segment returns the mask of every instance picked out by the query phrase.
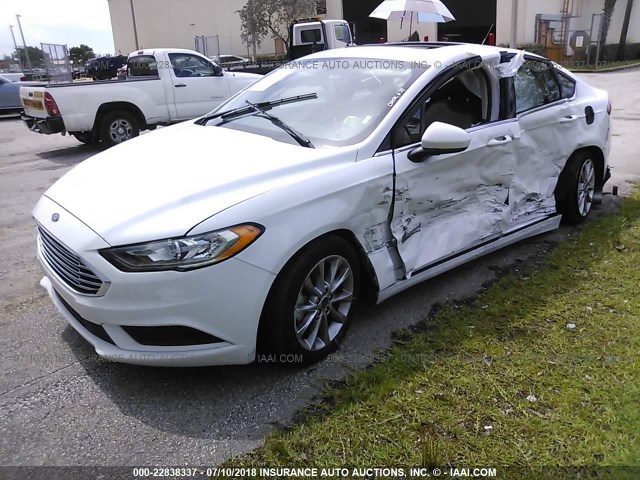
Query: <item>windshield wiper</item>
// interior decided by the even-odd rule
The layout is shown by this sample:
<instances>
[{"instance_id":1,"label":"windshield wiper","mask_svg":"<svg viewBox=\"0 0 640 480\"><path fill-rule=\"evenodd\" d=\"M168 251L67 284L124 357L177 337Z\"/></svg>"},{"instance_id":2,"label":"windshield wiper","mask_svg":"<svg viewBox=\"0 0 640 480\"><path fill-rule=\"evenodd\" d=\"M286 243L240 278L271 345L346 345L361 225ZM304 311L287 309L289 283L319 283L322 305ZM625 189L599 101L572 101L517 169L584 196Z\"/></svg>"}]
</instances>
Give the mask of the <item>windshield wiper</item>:
<instances>
[{"instance_id":1,"label":"windshield wiper","mask_svg":"<svg viewBox=\"0 0 640 480\"><path fill-rule=\"evenodd\" d=\"M257 112L256 115L267 119L287 133L300 145L309 148L315 148L311 141L305 136L284 122L276 116L271 114L263 107L245 100L248 105ZM229 121L232 119L226 119L224 115L222 120Z\"/></svg>"},{"instance_id":2,"label":"windshield wiper","mask_svg":"<svg viewBox=\"0 0 640 480\"><path fill-rule=\"evenodd\" d=\"M250 114L256 111L256 107L265 111L269 110L276 106L319 98L316 93L311 93L309 94L301 95L289 97L282 99L257 103L255 107L251 104L247 106L239 107L228 111L215 113L204 117L196 121L197 124L204 125L211 120L218 118L222 118L222 120L227 121L238 116Z\"/></svg>"}]
</instances>

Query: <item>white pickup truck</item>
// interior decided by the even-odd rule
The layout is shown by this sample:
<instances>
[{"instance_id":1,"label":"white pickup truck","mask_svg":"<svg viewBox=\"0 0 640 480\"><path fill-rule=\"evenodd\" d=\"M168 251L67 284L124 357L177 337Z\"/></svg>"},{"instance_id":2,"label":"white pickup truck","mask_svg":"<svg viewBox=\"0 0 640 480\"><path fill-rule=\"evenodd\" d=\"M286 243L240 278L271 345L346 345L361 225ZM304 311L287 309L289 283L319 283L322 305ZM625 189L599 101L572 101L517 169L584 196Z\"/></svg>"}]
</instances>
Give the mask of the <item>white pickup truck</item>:
<instances>
[{"instance_id":1,"label":"white pickup truck","mask_svg":"<svg viewBox=\"0 0 640 480\"><path fill-rule=\"evenodd\" d=\"M223 71L221 67L197 52L179 49L147 49L130 54L128 60L128 75L126 80L82 82L35 87L21 87L20 94L24 109L23 120L30 130L41 134L68 133L84 143L102 143L107 146L113 146L136 136L143 130L152 129L159 125L166 125L202 116L261 77L255 74Z\"/></svg>"}]
</instances>

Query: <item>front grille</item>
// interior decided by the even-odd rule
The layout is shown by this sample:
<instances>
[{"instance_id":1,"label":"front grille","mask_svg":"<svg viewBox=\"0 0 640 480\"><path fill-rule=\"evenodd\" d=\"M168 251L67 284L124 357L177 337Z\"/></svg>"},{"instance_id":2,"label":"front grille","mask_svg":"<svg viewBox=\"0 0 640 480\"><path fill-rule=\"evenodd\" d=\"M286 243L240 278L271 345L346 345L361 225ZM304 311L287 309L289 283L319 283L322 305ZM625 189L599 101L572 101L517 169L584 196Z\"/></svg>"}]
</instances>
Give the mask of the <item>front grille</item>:
<instances>
[{"instance_id":1,"label":"front grille","mask_svg":"<svg viewBox=\"0 0 640 480\"><path fill-rule=\"evenodd\" d=\"M47 264L58 276L62 280L71 288L77 292L86 295L97 295L103 286L103 282L89 267L85 265L81 258L74 253L41 227L38 227L42 255Z\"/></svg>"}]
</instances>

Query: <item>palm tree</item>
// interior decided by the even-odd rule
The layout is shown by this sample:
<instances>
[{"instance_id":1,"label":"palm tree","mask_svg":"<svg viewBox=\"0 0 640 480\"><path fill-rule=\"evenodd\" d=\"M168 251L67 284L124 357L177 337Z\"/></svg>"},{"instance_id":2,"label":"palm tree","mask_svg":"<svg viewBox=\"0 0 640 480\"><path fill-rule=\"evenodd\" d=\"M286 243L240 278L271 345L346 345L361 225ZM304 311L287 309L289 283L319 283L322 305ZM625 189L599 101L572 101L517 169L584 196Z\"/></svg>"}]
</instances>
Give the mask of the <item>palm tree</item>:
<instances>
[{"instance_id":1,"label":"palm tree","mask_svg":"<svg viewBox=\"0 0 640 480\"><path fill-rule=\"evenodd\" d=\"M603 46L606 42L610 24L613 14L615 6L617 0L604 0L603 14L600 29L600 38L599 36L600 45Z\"/></svg>"}]
</instances>

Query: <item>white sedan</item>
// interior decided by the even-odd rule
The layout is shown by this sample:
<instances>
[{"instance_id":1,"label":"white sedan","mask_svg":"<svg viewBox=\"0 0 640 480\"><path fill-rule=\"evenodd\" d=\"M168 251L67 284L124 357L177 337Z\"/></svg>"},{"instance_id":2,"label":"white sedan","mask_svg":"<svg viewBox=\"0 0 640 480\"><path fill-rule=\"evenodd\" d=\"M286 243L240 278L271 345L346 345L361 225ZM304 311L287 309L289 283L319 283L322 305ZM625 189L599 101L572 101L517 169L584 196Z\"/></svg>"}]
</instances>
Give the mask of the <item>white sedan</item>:
<instances>
[{"instance_id":1,"label":"white sedan","mask_svg":"<svg viewBox=\"0 0 640 480\"><path fill-rule=\"evenodd\" d=\"M318 360L337 347L344 336L357 303L370 296L380 302L409 287L477 257L527 237L557 228L562 220L579 223L590 213L609 177L610 105L607 93L593 88L549 60L517 51L479 45L409 44L365 46L321 52L287 65L251 85L204 118L154 132L101 153L76 167L47 191L33 211L38 227L38 256L46 274L41 283L67 321L106 359L137 364L176 366L251 363L261 351L277 359Z\"/></svg>"}]
</instances>

